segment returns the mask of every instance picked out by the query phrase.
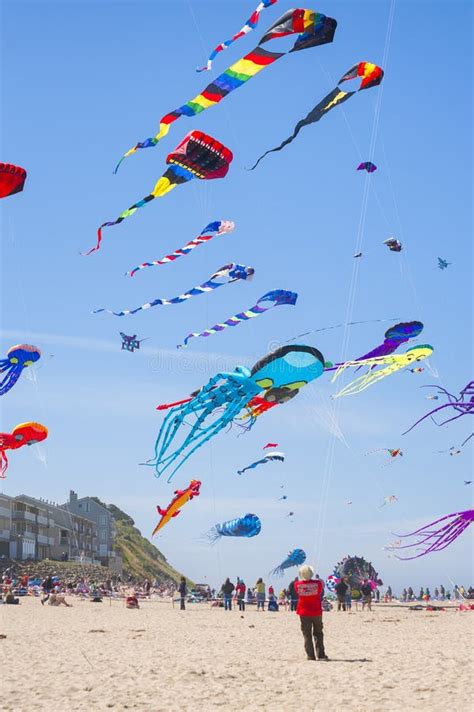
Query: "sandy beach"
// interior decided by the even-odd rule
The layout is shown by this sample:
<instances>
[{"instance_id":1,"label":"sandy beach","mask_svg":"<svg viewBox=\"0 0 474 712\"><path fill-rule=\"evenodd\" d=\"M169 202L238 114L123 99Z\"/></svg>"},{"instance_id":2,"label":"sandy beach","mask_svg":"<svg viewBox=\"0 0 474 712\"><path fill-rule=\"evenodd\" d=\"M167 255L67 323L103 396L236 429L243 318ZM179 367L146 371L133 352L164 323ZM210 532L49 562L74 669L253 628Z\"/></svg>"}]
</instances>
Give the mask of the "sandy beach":
<instances>
[{"instance_id":1,"label":"sandy beach","mask_svg":"<svg viewBox=\"0 0 474 712\"><path fill-rule=\"evenodd\" d=\"M0 650L2 663L1 708L4 712L29 710L33 704L46 708L59 705L68 710L167 710L216 709L226 706L240 709L293 710L304 704L310 710L327 709L336 705L365 711L469 709L472 702L473 653L472 648L474 614L456 612L454 606L443 612L410 612L406 606L378 604L373 612L331 613L324 614L326 648L330 662L306 661L297 616L288 612L258 614L253 608L244 614L208 608L206 604L190 605L184 613L166 601L144 601L140 610L127 610L121 600L96 604L71 598L74 608L41 606L39 599L23 598L20 606L0 606Z\"/></svg>"}]
</instances>

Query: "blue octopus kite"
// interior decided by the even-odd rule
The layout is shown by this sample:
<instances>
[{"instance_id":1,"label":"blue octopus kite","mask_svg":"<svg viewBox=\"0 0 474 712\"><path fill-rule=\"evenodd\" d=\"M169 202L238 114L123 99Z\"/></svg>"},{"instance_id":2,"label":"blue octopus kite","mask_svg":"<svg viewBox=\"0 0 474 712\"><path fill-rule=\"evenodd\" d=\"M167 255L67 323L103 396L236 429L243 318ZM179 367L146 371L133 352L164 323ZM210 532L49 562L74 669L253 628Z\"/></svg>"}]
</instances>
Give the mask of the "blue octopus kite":
<instances>
[{"instance_id":1,"label":"blue octopus kite","mask_svg":"<svg viewBox=\"0 0 474 712\"><path fill-rule=\"evenodd\" d=\"M282 576L285 570L292 567L297 566L301 566L305 562L306 558L306 553L301 549L293 549L288 555L285 560L280 563L277 567L270 572L270 575L278 576Z\"/></svg>"},{"instance_id":2,"label":"blue octopus kite","mask_svg":"<svg viewBox=\"0 0 474 712\"><path fill-rule=\"evenodd\" d=\"M3 395L11 389L19 379L23 369L33 364L41 358L41 351L35 346L24 344L19 344L11 347L7 352L7 357L4 359L0 359L0 374L5 373L6 375L0 379L0 395Z\"/></svg>"},{"instance_id":3,"label":"blue octopus kite","mask_svg":"<svg viewBox=\"0 0 474 712\"><path fill-rule=\"evenodd\" d=\"M299 345L281 347L258 361L251 370L238 365L232 373L219 373L190 397L174 404L159 406L158 409L170 408L161 426L155 446L155 457L145 464L154 468L158 477L174 464L174 468L168 478L168 483L175 473L194 452L232 422L244 410L252 427L256 419L249 402L258 395L270 402L284 402L297 394L300 388L322 375L325 367L324 357L316 348ZM184 424L190 428L178 446L175 441L184 429Z\"/></svg>"}]
</instances>

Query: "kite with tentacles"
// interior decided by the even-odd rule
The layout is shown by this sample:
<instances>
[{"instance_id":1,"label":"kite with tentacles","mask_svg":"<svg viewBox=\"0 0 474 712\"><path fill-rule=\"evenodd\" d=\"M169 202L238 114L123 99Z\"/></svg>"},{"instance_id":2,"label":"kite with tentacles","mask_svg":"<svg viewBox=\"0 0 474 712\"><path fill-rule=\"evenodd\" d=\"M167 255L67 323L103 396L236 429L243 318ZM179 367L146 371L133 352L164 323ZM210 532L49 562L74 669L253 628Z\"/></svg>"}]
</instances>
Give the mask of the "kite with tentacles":
<instances>
[{"instance_id":1,"label":"kite with tentacles","mask_svg":"<svg viewBox=\"0 0 474 712\"><path fill-rule=\"evenodd\" d=\"M200 67L196 69L197 72L208 71L212 70L212 62L221 51L225 50L234 42L252 31L258 24L261 12L265 9L270 7L275 4L278 0L261 0L256 8L241 29L229 39L217 45L208 58L206 66Z\"/></svg>"},{"instance_id":2,"label":"kite with tentacles","mask_svg":"<svg viewBox=\"0 0 474 712\"><path fill-rule=\"evenodd\" d=\"M48 435L48 430L44 425L34 422L26 422L18 425L13 429L11 433L0 433L0 478L5 479L8 466L8 459L6 453L7 450L15 450L27 445L29 446L40 442L46 439Z\"/></svg>"},{"instance_id":3,"label":"kite with tentacles","mask_svg":"<svg viewBox=\"0 0 474 712\"><path fill-rule=\"evenodd\" d=\"M318 121L332 109L346 101L356 93L369 88L377 86L381 83L384 75L384 71L376 65L369 62L360 62L349 69L339 80L338 84L354 79L361 78L360 88L347 92L343 90L338 86L334 89L310 111L306 117L297 123L291 136L282 141L280 145L268 150L260 156L250 170L254 170L258 165L268 154L279 151L291 143L298 135L302 128Z\"/></svg>"},{"instance_id":4,"label":"kite with tentacles","mask_svg":"<svg viewBox=\"0 0 474 712\"><path fill-rule=\"evenodd\" d=\"M185 302L194 296L202 295L227 284L231 284L240 280L250 280L253 276L255 271L254 268L234 263L230 263L223 266L210 277L208 281L176 297L170 299L158 298L134 309L124 310L117 312L103 308L92 311L98 313L106 312L120 317L134 314L158 305L166 306L179 304Z\"/></svg>"},{"instance_id":5,"label":"kite with tentacles","mask_svg":"<svg viewBox=\"0 0 474 712\"><path fill-rule=\"evenodd\" d=\"M231 373L218 373L203 387L189 398L173 404L167 404L159 408L169 410L161 426L155 446L155 457L146 465L153 467L157 477L173 466L168 482L175 473L194 452L236 419L243 410L248 412L250 400L259 393L270 399L285 392L288 398L295 396L304 385L318 378L323 374L325 363L322 355L316 348L300 345L282 347L269 354L256 363L251 370L240 365ZM185 424L189 429L177 445L177 437L183 434Z\"/></svg>"},{"instance_id":6,"label":"kite with tentacles","mask_svg":"<svg viewBox=\"0 0 474 712\"><path fill-rule=\"evenodd\" d=\"M471 509L446 515L434 521L429 523L417 530L404 535L398 534L394 535L405 539L411 537L418 538L412 543L395 547L391 546L387 547L389 550L395 548L398 550L403 549L421 550L421 552L412 556L406 557L395 556L402 560L412 560L426 555L435 552L443 550L455 541L474 521L474 509ZM447 522L441 526L437 526L444 522Z\"/></svg>"},{"instance_id":7,"label":"kite with tentacles","mask_svg":"<svg viewBox=\"0 0 474 712\"><path fill-rule=\"evenodd\" d=\"M267 31L260 41L257 47L235 63L205 88L202 92L182 106L161 117L158 133L153 137L148 138L129 149L120 160L115 170L116 173L123 159L142 149L155 146L169 131L172 124L182 116L193 117L218 103L231 92L240 87L261 71L285 55L294 52L332 42L334 37L337 23L334 19L308 9L290 9L279 18ZM261 46L270 40L296 34L297 38L290 52L270 52Z\"/></svg>"},{"instance_id":8,"label":"kite with tentacles","mask_svg":"<svg viewBox=\"0 0 474 712\"><path fill-rule=\"evenodd\" d=\"M5 374L0 380L0 395L5 395L17 382L23 370L37 362L41 356L41 352L38 347L26 344L19 344L8 349L6 359L0 359L0 374Z\"/></svg>"},{"instance_id":9,"label":"kite with tentacles","mask_svg":"<svg viewBox=\"0 0 474 712\"><path fill-rule=\"evenodd\" d=\"M214 525L206 536L211 543L215 543L223 537L239 537L250 538L259 534L261 530L261 522L258 516L252 513L248 513L241 517Z\"/></svg>"},{"instance_id":10,"label":"kite with tentacles","mask_svg":"<svg viewBox=\"0 0 474 712\"><path fill-rule=\"evenodd\" d=\"M410 322L403 322L396 324L388 329L385 333L383 343L364 355L356 359L360 361L371 358L386 356L391 354L398 349L398 347L412 339L418 337L423 330L424 326L420 321L412 321Z\"/></svg>"},{"instance_id":11,"label":"kite with tentacles","mask_svg":"<svg viewBox=\"0 0 474 712\"><path fill-rule=\"evenodd\" d=\"M210 180L224 178L227 174L233 158L232 152L216 139L199 131L191 131L183 139L173 152L168 155L166 161L169 167L163 175L157 182L151 193L122 212L115 221L104 222L98 229L96 246L83 254L88 255L98 250L102 239L102 228L117 225L156 198L164 196L177 186L188 182L195 178L203 180Z\"/></svg>"},{"instance_id":12,"label":"kite with tentacles","mask_svg":"<svg viewBox=\"0 0 474 712\"><path fill-rule=\"evenodd\" d=\"M274 461L284 462L286 456L281 452L273 451L268 453L262 458L256 461L242 469L237 472L238 475L241 475L248 470L253 469L262 464L265 464L269 462L276 462Z\"/></svg>"},{"instance_id":13,"label":"kite with tentacles","mask_svg":"<svg viewBox=\"0 0 474 712\"><path fill-rule=\"evenodd\" d=\"M298 297L297 293L280 289L268 292L259 299L256 304L245 311L237 313L223 322L215 324L214 326L201 332L193 332L187 335L182 344L178 345L177 348L186 348L190 339L198 337L208 337L230 327L234 327L245 321L249 320L256 317L272 308L282 305L295 305Z\"/></svg>"},{"instance_id":14,"label":"kite with tentacles","mask_svg":"<svg viewBox=\"0 0 474 712\"><path fill-rule=\"evenodd\" d=\"M162 265L170 263L182 256L186 256L199 245L204 244L214 237L233 231L235 227L234 223L230 221L214 221L206 226L198 236L183 247L178 249L171 254L166 256L161 259L143 263L126 273L126 276L133 277L135 273L148 267Z\"/></svg>"},{"instance_id":15,"label":"kite with tentacles","mask_svg":"<svg viewBox=\"0 0 474 712\"><path fill-rule=\"evenodd\" d=\"M164 510L157 506L157 511L160 516L160 520L152 532L152 537L159 531L173 518L179 515L182 506L200 494L200 490L201 482L197 480L191 480L189 486L184 490L177 490L174 492L175 496L165 510Z\"/></svg>"},{"instance_id":16,"label":"kite with tentacles","mask_svg":"<svg viewBox=\"0 0 474 712\"><path fill-rule=\"evenodd\" d=\"M433 353L433 347L429 345L419 345L408 349L404 354L393 354L379 357L369 358L362 360L348 361L337 366L337 369L332 379L333 383L348 367L368 366L369 370L364 374L348 384L332 397L335 398L359 393L379 381L408 366L414 362L418 362L427 358Z\"/></svg>"},{"instance_id":17,"label":"kite with tentacles","mask_svg":"<svg viewBox=\"0 0 474 712\"><path fill-rule=\"evenodd\" d=\"M458 397L450 393L444 388L440 386L433 385L421 386L427 388L437 388L439 394L447 397L448 402L434 409L415 422L404 434L406 434L412 430L423 421L431 416L436 425L441 426L458 419L466 415L474 415L474 381L470 381L461 391ZM457 414L440 423L436 423L432 415L451 407Z\"/></svg>"},{"instance_id":18,"label":"kite with tentacles","mask_svg":"<svg viewBox=\"0 0 474 712\"><path fill-rule=\"evenodd\" d=\"M279 565L270 572L270 575L277 576L283 576L286 569L297 566L301 566L305 562L306 558L306 553L301 549L293 549L288 555Z\"/></svg>"}]
</instances>

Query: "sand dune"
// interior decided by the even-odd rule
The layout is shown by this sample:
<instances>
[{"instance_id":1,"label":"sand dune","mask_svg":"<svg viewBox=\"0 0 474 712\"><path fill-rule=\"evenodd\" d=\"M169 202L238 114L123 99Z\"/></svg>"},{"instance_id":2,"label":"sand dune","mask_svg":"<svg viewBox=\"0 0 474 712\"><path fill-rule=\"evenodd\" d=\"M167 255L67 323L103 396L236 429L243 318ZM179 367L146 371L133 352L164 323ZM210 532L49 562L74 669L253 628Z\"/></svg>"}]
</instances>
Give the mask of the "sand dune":
<instances>
[{"instance_id":1,"label":"sand dune","mask_svg":"<svg viewBox=\"0 0 474 712\"><path fill-rule=\"evenodd\" d=\"M326 647L330 662L306 661L297 616L288 612L258 614L253 609L242 614L195 604L182 613L168 602L146 601L138 611L125 609L121 601L96 604L72 599L74 608L41 606L39 599L23 599L20 606L0 606L0 638L1 682L0 710L25 712L34 706L69 710L212 710L230 706L242 710L295 710L304 704L308 710L325 710L336 707L366 711L424 710L437 711L470 709L472 704L473 640L474 612L458 613L453 608L441 613L409 612L406 607L380 604L372 614L360 611L349 614L332 612L324 615Z\"/></svg>"}]
</instances>

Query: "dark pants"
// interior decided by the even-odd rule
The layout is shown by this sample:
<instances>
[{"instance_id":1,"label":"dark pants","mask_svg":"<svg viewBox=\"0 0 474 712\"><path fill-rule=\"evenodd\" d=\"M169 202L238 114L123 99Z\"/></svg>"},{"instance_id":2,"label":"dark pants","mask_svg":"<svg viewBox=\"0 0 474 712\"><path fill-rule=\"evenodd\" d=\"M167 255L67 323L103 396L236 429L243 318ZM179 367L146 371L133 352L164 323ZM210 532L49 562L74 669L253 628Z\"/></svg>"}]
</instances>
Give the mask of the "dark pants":
<instances>
[{"instance_id":1,"label":"dark pants","mask_svg":"<svg viewBox=\"0 0 474 712\"><path fill-rule=\"evenodd\" d=\"M291 601L290 606L290 610L292 611L296 611L297 605L297 598L292 598Z\"/></svg>"},{"instance_id":2,"label":"dark pants","mask_svg":"<svg viewBox=\"0 0 474 712\"><path fill-rule=\"evenodd\" d=\"M238 601L239 611L245 611L245 603L244 599L238 598Z\"/></svg>"},{"instance_id":3,"label":"dark pants","mask_svg":"<svg viewBox=\"0 0 474 712\"><path fill-rule=\"evenodd\" d=\"M225 610L232 610L232 600L231 595L224 594L224 606Z\"/></svg>"},{"instance_id":4,"label":"dark pants","mask_svg":"<svg viewBox=\"0 0 474 712\"><path fill-rule=\"evenodd\" d=\"M180 599L180 610L185 610L185 598L183 595Z\"/></svg>"},{"instance_id":5,"label":"dark pants","mask_svg":"<svg viewBox=\"0 0 474 712\"><path fill-rule=\"evenodd\" d=\"M316 659L314 646L313 643L313 636L314 638L317 658L320 659L325 657L324 643L323 626L322 616L300 616L301 629L304 637L304 645L307 656L310 659Z\"/></svg>"},{"instance_id":6,"label":"dark pants","mask_svg":"<svg viewBox=\"0 0 474 712\"><path fill-rule=\"evenodd\" d=\"M344 611L346 610L345 595L343 594L339 594L337 595L338 605L338 611L342 609Z\"/></svg>"}]
</instances>

